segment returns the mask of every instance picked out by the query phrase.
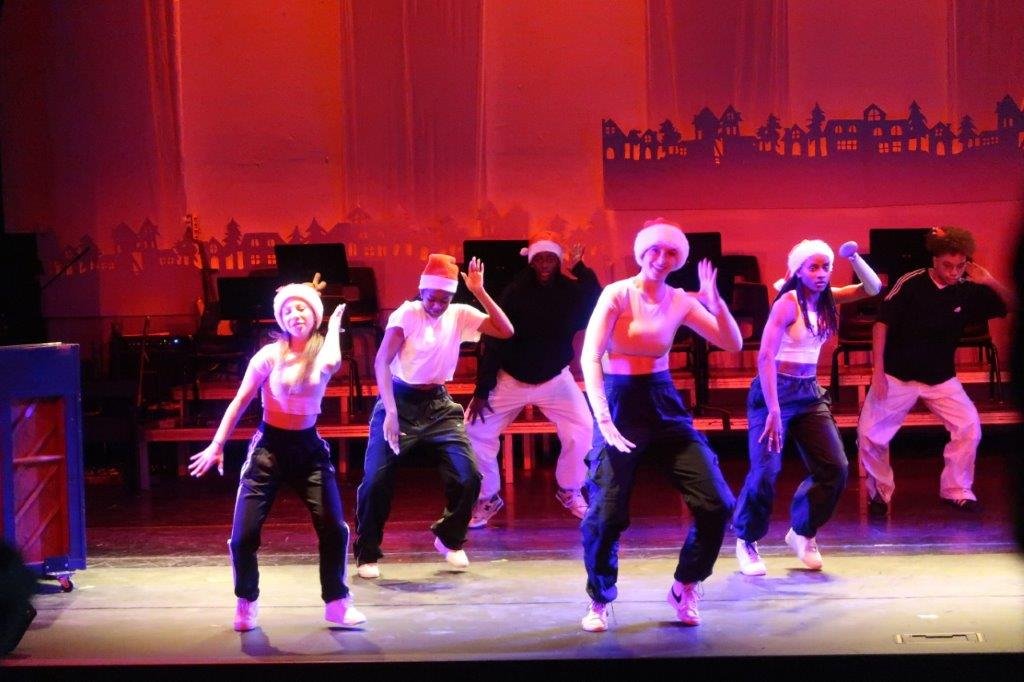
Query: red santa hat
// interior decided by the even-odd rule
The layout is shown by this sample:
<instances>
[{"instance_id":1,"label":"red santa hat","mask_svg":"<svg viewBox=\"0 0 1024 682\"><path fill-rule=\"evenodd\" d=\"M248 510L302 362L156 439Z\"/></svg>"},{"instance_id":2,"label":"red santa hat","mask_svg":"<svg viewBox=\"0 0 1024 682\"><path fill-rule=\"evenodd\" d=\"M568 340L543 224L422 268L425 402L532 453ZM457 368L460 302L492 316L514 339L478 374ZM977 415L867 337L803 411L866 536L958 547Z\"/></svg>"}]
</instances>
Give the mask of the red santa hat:
<instances>
[{"instance_id":1,"label":"red santa hat","mask_svg":"<svg viewBox=\"0 0 1024 682\"><path fill-rule=\"evenodd\" d=\"M532 261L535 255L542 252L549 252L554 254L561 260L563 257L563 250L555 233L550 231L542 231L530 237L528 247L521 249L520 254L527 257L528 262Z\"/></svg>"},{"instance_id":2,"label":"red santa hat","mask_svg":"<svg viewBox=\"0 0 1024 682\"><path fill-rule=\"evenodd\" d=\"M431 289L445 291L449 293L455 293L458 287L459 270L455 257L445 254L429 254L426 264L419 281L419 289Z\"/></svg>"}]
</instances>

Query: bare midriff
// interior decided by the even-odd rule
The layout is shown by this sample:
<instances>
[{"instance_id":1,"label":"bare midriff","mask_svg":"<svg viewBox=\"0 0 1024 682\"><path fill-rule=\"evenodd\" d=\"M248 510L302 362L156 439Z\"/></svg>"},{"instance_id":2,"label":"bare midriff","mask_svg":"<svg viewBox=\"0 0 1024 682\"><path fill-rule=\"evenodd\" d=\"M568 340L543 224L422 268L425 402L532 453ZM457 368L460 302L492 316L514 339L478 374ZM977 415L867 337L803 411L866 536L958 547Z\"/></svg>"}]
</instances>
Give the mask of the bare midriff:
<instances>
[{"instance_id":1,"label":"bare midriff","mask_svg":"<svg viewBox=\"0 0 1024 682\"><path fill-rule=\"evenodd\" d=\"M411 384L400 380L396 378L393 378L393 382L405 388L408 388L414 390L427 392L437 390L442 384Z\"/></svg>"},{"instance_id":2,"label":"bare midriff","mask_svg":"<svg viewBox=\"0 0 1024 682\"><path fill-rule=\"evenodd\" d=\"M318 416L317 414L293 414L263 409L263 421L271 426L286 430L303 430L315 426Z\"/></svg>"},{"instance_id":3,"label":"bare midriff","mask_svg":"<svg viewBox=\"0 0 1024 682\"><path fill-rule=\"evenodd\" d=\"M669 357L667 353L656 357L615 353L608 351L602 362L603 371L607 374L632 375L640 375L657 373L669 369Z\"/></svg>"},{"instance_id":4,"label":"bare midriff","mask_svg":"<svg viewBox=\"0 0 1024 682\"><path fill-rule=\"evenodd\" d=\"M800 363L789 361L784 361L776 360L776 369L779 374L800 378L809 378L816 377L817 373L817 365L813 363Z\"/></svg>"}]
</instances>

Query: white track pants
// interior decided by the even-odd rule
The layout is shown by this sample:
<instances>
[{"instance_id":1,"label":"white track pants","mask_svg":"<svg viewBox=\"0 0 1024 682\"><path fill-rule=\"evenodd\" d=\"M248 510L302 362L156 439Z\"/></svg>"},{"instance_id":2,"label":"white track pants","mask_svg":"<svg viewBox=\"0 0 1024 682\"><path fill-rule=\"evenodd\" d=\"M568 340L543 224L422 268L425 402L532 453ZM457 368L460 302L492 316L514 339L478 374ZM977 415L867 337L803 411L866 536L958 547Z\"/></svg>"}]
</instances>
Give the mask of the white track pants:
<instances>
[{"instance_id":1,"label":"white track pants","mask_svg":"<svg viewBox=\"0 0 1024 682\"><path fill-rule=\"evenodd\" d=\"M867 475L866 488L870 496L878 495L887 502L891 499L895 486L893 472L890 462L889 444L918 398L922 399L928 409L940 418L951 436L943 452L945 463L940 480L940 496L951 500L976 499L972 489L976 454L981 435L981 426L977 411L958 379L954 378L934 386L912 381L906 382L886 374L888 391L885 400L878 400L873 392L868 392L858 423L858 458Z\"/></svg>"},{"instance_id":2,"label":"white track pants","mask_svg":"<svg viewBox=\"0 0 1024 682\"><path fill-rule=\"evenodd\" d=\"M490 393L489 402L495 413L484 414L486 421L477 420L466 427L479 470L483 477L479 499L488 499L499 491L501 482L498 463L499 439L501 433L526 405L533 405L541 409L547 419L554 423L561 443L561 451L557 462L555 475L559 486L568 489L579 489L583 485L586 474L585 457L591 447L593 428L592 416L583 394L567 366L554 378L541 384L531 384L520 382L503 371L499 371L495 388Z\"/></svg>"}]
</instances>

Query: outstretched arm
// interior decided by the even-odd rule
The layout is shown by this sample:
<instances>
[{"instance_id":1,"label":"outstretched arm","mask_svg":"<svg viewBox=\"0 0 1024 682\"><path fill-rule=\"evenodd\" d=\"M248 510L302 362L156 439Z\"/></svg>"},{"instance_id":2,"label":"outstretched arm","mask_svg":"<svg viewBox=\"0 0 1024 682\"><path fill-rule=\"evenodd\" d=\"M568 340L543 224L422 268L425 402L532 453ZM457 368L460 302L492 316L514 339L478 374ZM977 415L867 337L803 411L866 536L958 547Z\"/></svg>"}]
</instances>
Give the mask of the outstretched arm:
<instances>
[{"instance_id":1,"label":"outstretched arm","mask_svg":"<svg viewBox=\"0 0 1024 682\"><path fill-rule=\"evenodd\" d=\"M606 443L622 452L630 452L636 445L624 437L613 423L607 398L604 388L603 371L601 359L607 348L618 312L612 309L609 297L602 296L595 309L586 330L581 356L581 363L587 395L599 429Z\"/></svg>"},{"instance_id":2,"label":"outstretched arm","mask_svg":"<svg viewBox=\"0 0 1024 682\"><path fill-rule=\"evenodd\" d=\"M484 265L479 259L474 257L469 262L468 273L460 273L469 290L483 306L488 317L484 319L479 328L479 332L501 339L510 338L514 331L513 326L506 315L484 288Z\"/></svg>"},{"instance_id":3,"label":"outstretched arm","mask_svg":"<svg viewBox=\"0 0 1024 682\"><path fill-rule=\"evenodd\" d=\"M405 341L404 330L400 327L388 327L374 360L375 377L380 398L385 410L385 416L383 424L383 435L394 453L399 455L400 447L399 440L401 433L392 381L393 377L390 367L392 361L401 349Z\"/></svg>"},{"instance_id":4,"label":"outstretched arm","mask_svg":"<svg viewBox=\"0 0 1024 682\"><path fill-rule=\"evenodd\" d=\"M742 335L734 318L719 293L717 287L717 271L707 259L702 259L698 265L700 289L695 298L703 305L692 305L684 321L689 326L710 342L726 351L735 352L742 350Z\"/></svg>"},{"instance_id":5,"label":"outstretched arm","mask_svg":"<svg viewBox=\"0 0 1024 682\"><path fill-rule=\"evenodd\" d=\"M858 244L854 241L848 241L839 247L839 257L847 258L861 282L841 287L832 287L833 296L838 305L876 295L881 291L882 285L877 274L858 253Z\"/></svg>"},{"instance_id":6,"label":"outstretched arm","mask_svg":"<svg viewBox=\"0 0 1024 682\"><path fill-rule=\"evenodd\" d=\"M201 451L190 458L189 472L192 477L200 477L215 465L219 474L223 475L223 450L226 441L233 432L239 420L248 407L266 376L257 366L259 354L250 361L238 390L226 410L210 444Z\"/></svg>"},{"instance_id":7,"label":"outstretched arm","mask_svg":"<svg viewBox=\"0 0 1024 682\"><path fill-rule=\"evenodd\" d=\"M787 327L795 321L797 312L795 299L788 295L778 299L773 306L762 335L760 348L757 359L758 373L767 411L765 425L757 442L766 442L769 452L781 452L784 439L777 388L777 371L775 361L781 342L782 337Z\"/></svg>"}]
</instances>

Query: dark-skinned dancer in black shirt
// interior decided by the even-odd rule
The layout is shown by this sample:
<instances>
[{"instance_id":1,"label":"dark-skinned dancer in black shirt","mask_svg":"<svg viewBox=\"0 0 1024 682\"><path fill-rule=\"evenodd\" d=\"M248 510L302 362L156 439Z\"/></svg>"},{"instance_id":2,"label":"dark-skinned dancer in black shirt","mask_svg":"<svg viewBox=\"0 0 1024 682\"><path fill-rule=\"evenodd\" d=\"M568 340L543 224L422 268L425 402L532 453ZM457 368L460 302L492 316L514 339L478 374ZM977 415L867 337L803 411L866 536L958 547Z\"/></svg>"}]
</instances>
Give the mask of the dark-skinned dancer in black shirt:
<instances>
[{"instance_id":1,"label":"dark-skinned dancer in black shirt","mask_svg":"<svg viewBox=\"0 0 1024 682\"><path fill-rule=\"evenodd\" d=\"M987 270L972 261L976 243L968 230L954 227L938 227L926 239L926 246L932 258L932 266L907 273L893 284L883 300L872 334L873 379L858 423L858 457L866 473L870 516L885 517L896 486L889 456L889 444L918 398L941 419L951 437L943 452L945 465L940 478L939 497L946 503L964 511L974 511L979 503L972 489L976 452L982 434L978 412L957 378L954 360L957 344L966 324L1004 316L1012 296L1010 290L996 280Z\"/></svg>"},{"instance_id":2,"label":"dark-skinned dancer in black shirt","mask_svg":"<svg viewBox=\"0 0 1024 682\"><path fill-rule=\"evenodd\" d=\"M557 499L573 515L582 518L588 506L580 490L586 478L585 457L592 444L593 420L585 398L568 368L573 356L573 337L585 326L600 292L600 286L594 272L582 263L583 246L573 245L565 263L562 246L553 232L542 232L532 236L524 253L529 264L502 293L500 304L516 329L516 335L506 340L486 340L478 372L476 389L466 412L466 429L483 479L469 528L481 528L504 505L499 493L501 481L497 461L500 434L526 405L535 405L555 424L561 447L556 467Z\"/></svg>"}]
</instances>

